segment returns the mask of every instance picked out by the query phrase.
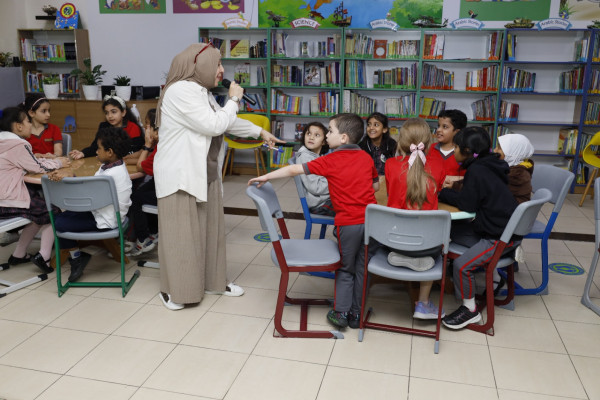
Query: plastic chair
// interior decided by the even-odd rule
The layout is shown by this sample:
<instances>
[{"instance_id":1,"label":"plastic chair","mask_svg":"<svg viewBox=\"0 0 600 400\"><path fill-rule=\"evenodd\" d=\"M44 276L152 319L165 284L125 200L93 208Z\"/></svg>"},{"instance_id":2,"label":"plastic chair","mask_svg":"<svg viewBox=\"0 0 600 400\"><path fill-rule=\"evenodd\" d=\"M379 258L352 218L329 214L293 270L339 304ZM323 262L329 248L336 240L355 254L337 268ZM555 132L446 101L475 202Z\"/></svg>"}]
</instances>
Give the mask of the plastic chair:
<instances>
[{"instance_id":1,"label":"plastic chair","mask_svg":"<svg viewBox=\"0 0 600 400\"><path fill-rule=\"evenodd\" d=\"M264 141L260 138L256 139L232 139L226 135L224 136L225 142L228 146L223 167L223 176L226 175L228 167L231 174L233 167L234 155L236 149L254 149L254 153L257 172L257 176L261 176L261 169L267 172L265 160L264 160L261 149ZM238 114L238 118L247 120L267 131L270 131L270 121L266 116L258 114Z\"/></svg>"},{"instance_id":2,"label":"plastic chair","mask_svg":"<svg viewBox=\"0 0 600 400\"><path fill-rule=\"evenodd\" d=\"M398 251L416 251L433 249L441 246L442 254L437 258L434 266L430 270L419 272L407 268L393 266L388 263L387 258L389 251L382 246L369 261L365 258L365 274L361 312L361 318L358 340L363 341L364 329L369 328L394 332L420 335L435 338L434 353L439 353L439 340L444 289L451 220L450 212L444 211L430 211L402 210L379 205L371 204L366 207L364 242L366 256L370 237L383 245ZM369 318L373 310L370 307L365 316L365 308L367 293L367 280L368 273L391 279L405 281L428 281L441 280L441 287L439 303L439 311L435 331L429 331L370 322Z\"/></svg>"},{"instance_id":3,"label":"plastic chair","mask_svg":"<svg viewBox=\"0 0 600 400\"><path fill-rule=\"evenodd\" d=\"M6 296L7 294L36 283L47 279L47 274L44 273L32 278L27 279L20 282L13 282L1 279L0 280L0 285L7 287L0 290L0 298ZM6 232L22 226L28 225L31 221L25 218L19 217L7 219L0 219L0 233ZM9 269L10 265L8 263L0 264L0 271Z\"/></svg>"},{"instance_id":4,"label":"plastic chair","mask_svg":"<svg viewBox=\"0 0 600 400\"><path fill-rule=\"evenodd\" d=\"M154 268L156 269L160 268L160 264L156 262L140 260L136 263L140 267ZM143 204L145 205L142 205L142 211L146 213L157 215L158 215L158 209L156 205L147 204Z\"/></svg>"},{"instance_id":5,"label":"plastic chair","mask_svg":"<svg viewBox=\"0 0 600 400\"><path fill-rule=\"evenodd\" d=\"M62 133L63 157L64 156L68 156L69 153L72 149L72 139L71 135L66 133Z\"/></svg>"},{"instance_id":6,"label":"plastic chair","mask_svg":"<svg viewBox=\"0 0 600 400\"><path fill-rule=\"evenodd\" d=\"M126 216L122 219L120 215L118 198L116 189L113 179L108 176L78 177L65 178L58 182L51 181L47 176L42 176L42 187L55 238L56 266L56 273L59 298L71 287L120 287L124 298L141 273L137 269L129 281L125 281L124 232L128 222ZM120 282L68 282L63 285L61 278L61 267L59 238L78 240L102 240L119 238L120 250L121 278ZM117 228L101 231L77 232L57 232L55 226L55 216L52 210L52 204L63 210L79 212L92 211L108 206L112 206L115 212L116 218L118 224Z\"/></svg>"},{"instance_id":7,"label":"plastic chair","mask_svg":"<svg viewBox=\"0 0 600 400\"><path fill-rule=\"evenodd\" d=\"M600 248L600 179L596 179L594 185L594 191L595 199L594 204L595 226L595 243L596 251L591 262L581 301L581 303L589 308L597 314L600 315L600 307L592 302L590 296L590 290L592 286L595 273L599 258Z\"/></svg>"},{"instance_id":8,"label":"plastic chair","mask_svg":"<svg viewBox=\"0 0 600 400\"><path fill-rule=\"evenodd\" d=\"M549 189L541 188L535 192L530 201L523 202L516 208L503 232L500 240L496 241L493 255L488 264L484 266L486 275L486 300L484 304L487 309L487 316L485 324L481 325L475 324L466 325L468 329L488 334L494 336L493 326L494 320L494 306L508 306L509 309L514 309L514 305L513 300L515 291L514 276L514 252L508 254L502 257L503 252L513 235L524 236L530 231L536 220L538 214L544 204L552 199L552 194ZM495 300L493 290L493 269L507 267L507 286L508 284L507 297L503 300ZM451 258L455 258L459 255L463 254L468 248L451 242L449 249L449 253L451 253Z\"/></svg>"},{"instance_id":9,"label":"plastic chair","mask_svg":"<svg viewBox=\"0 0 600 400\"><path fill-rule=\"evenodd\" d=\"M579 203L579 207L582 206L584 201L591 186L598 174L598 171L600 167L600 157L596 153L596 147L592 150L592 146L600 146L600 132L597 132L590 140L582 152L583 163L594 167L594 169L589 177L586 186Z\"/></svg>"},{"instance_id":10,"label":"plastic chair","mask_svg":"<svg viewBox=\"0 0 600 400\"><path fill-rule=\"evenodd\" d=\"M306 199L306 191L299 175L294 176L294 180L299 197L306 223L304 239L309 239L312 231L312 224L321 224L320 239L324 239L326 233L327 225L334 225L334 217L315 214L311 214L308 207ZM296 164L296 157L291 157L288 162L291 165Z\"/></svg>"},{"instance_id":11,"label":"plastic chair","mask_svg":"<svg viewBox=\"0 0 600 400\"><path fill-rule=\"evenodd\" d=\"M271 257L274 263L279 266L281 273L278 296L276 306L274 321L276 331L283 337L322 338L343 338L343 334L338 331L307 331L307 321L308 307L312 305L333 305L333 299L291 298L287 296L287 290L290 272L334 271L342 267L338 246L334 241L327 239L314 239L310 240L296 239L290 239L277 196L271 184L267 182L260 189L255 185L248 186L246 190L247 195L253 200L257 208L262 228L267 230L271 242L273 246ZM300 330L287 330L282 325L283 306L288 304L301 305ZM281 239L274 222L273 218L277 219L282 238Z\"/></svg>"},{"instance_id":12,"label":"plastic chair","mask_svg":"<svg viewBox=\"0 0 600 400\"><path fill-rule=\"evenodd\" d=\"M533 172L532 181L533 192L543 188L548 189L551 193L552 197L549 201L554 207L547 223L536 220L530 232L523 237L526 239L541 239L542 273L542 282L538 287L532 288L524 288L515 282L515 295L530 295L537 294L544 295L548 294L549 269L548 240L554 225L574 178L574 174L566 170L556 167L548 165L536 165Z\"/></svg>"}]
</instances>

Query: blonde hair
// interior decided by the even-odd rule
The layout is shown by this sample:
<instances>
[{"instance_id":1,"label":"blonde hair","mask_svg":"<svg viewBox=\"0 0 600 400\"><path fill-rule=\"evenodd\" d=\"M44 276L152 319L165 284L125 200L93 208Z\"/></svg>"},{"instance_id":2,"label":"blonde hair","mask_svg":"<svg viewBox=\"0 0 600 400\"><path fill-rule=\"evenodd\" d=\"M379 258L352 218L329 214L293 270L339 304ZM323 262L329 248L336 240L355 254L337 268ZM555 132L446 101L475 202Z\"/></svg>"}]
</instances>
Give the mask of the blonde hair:
<instances>
[{"instance_id":1,"label":"blonde hair","mask_svg":"<svg viewBox=\"0 0 600 400\"><path fill-rule=\"evenodd\" d=\"M416 157L412 166L405 173L407 174L406 179L407 184L406 197L406 203L409 208L414 209L421 209L424 203L427 199L427 190L430 184L436 187L433 177L425 171L425 166L420 157ZM398 152L403 156L409 156L411 152L410 148L411 144L417 145L422 142L425 148L424 153L428 151L432 138L431 129L427 123L422 118L413 118L406 120L400 129L398 144Z\"/></svg>"}]
</instances>

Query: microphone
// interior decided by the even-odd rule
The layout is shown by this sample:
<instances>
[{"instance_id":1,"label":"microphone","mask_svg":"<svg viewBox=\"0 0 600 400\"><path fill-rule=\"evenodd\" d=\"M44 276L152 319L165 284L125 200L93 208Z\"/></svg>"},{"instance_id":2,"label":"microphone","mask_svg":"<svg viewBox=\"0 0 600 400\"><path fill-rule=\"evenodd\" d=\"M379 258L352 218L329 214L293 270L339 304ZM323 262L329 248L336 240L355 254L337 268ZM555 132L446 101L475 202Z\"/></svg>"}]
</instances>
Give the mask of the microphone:
<instances>
[{"instance_id":1,"label":"microphone","mask_svg":"<svg viewBox=\"0 0 600 400\"><path fill-rule=\"evenodd\" d=\"M256 101L246 94L244 89L243 99L248 103L252 105L256 105ZM229 89L230 85L231 85L231 81L227 79L223 79L222 82L223 87Z\"/></svg>"}]
</instances>

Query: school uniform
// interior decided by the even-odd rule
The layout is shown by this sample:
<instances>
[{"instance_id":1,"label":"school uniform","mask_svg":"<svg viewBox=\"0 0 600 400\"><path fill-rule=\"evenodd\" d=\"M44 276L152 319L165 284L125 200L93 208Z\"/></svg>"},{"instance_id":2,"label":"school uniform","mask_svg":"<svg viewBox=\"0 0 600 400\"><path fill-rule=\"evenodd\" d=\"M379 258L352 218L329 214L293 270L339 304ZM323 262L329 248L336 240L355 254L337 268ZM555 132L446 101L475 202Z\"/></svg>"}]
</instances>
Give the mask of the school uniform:
<instances>
[{"instance_id":1,"label":"school uniform","mask_svg":"<svg viewBox=\"0 0 600 400\"><path fill-rule=\"evenodd\" d=\"M137 152L142 148L145 143L140 127L136 124L128 120L122 127L131 139L130 152L131 153ZM95 156L98 149L97 140L97 133L92 143L87 147L80 151L84 154L84 158ZM112 125L105 121L99 124L98 131L105 128L110 128Z\"/></svg>"},{"instance_id":2,"label":"school uniform","mask_svg":"<svg viewBox=\"0 0 600 400\"><path fill-rule=\"evenodd\" d=\"M379 175L385 175L385 164L387 160L396 156L397 150L397 142L388 135L390 134L383 134L380 146L375 146L369 136L365 135L363 139L359 143L360 148L367 152L373 160L376 169Z\"/></svg>"},{"instance_id":3,"label":"school uniform","mask_svg":"<svg viewBox=\"0 0 600 400\"><path fill-rule=\"evenodd\" d=\"M364 247L363 249L365 210L367 205L376 203L373 187L373 183L378 181L378 174L371 157L355 144L347 144L339 147L331 153L304 164L303 168L306 175L314 174L326 177L329 185L329 190L333 207L336 213L334 221L341 258L343 266L336 271L334 311L347 312L360 313L364 275ZM369 258L377 249L376 241L372 241L369 246Z\"/></svg>"},{"instance_id":4,"label":"school uniform","mask_svg":"<svg viewBox=\"0 0 600 400\"><path fill-rule=\"evenodd\" d=\"M441 149L441 145L438 141L430 146L428 154L428 158L436 159L438 161L442 163L444 170L444 176L461 176L465 175L465 171L461 167L456 160L454 156L454 150L447 154L444 154Z\"/></svg>"},{"instance_id":5,"label":"school uniform","mask_svg":"<svg viewBox=\"0 0 600 400\"><path fill-rule=\"evenodd\" d=\"M58 143L62 143L62 135L61 131L59 127L53 124L46 124L43 131L42 131L39 136L32 134L30 136L27 140L32 146L32 150L34 154L44 154L49 153L54 154L54 144Z\"/></svg>"}]
</instances>

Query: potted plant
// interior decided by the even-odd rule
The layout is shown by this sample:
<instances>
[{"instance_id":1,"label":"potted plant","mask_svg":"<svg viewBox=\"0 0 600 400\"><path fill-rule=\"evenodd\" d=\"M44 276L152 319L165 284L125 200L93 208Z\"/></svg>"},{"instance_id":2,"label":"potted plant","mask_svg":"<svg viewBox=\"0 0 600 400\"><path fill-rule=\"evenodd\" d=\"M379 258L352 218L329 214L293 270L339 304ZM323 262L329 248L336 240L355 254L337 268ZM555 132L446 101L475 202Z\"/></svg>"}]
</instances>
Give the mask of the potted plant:
<instances>
[{"instance_id":1,"label":"potted plant","mask_svg":"<svg viewBox=\"0 0 600 400\"><path fill-rule=\"evenodd\" d=\"M83 61L85 67L84 71L78 68L71 71L71 74L77 76L83 90L85 98L88 100L99 100L100 89L99 85L103 82L102 76L107 72L101 69L102 65L97 65L92 68L90 58L85 58Z\"/></svg>"},{"instance_id":2,"label":"potted plant","mask_svg":"<svg viewBox=\"0 0 600 400\"><path fill-rule=\"evenodd\" d=\"M126 101L130 101L131 93L130 78L126 76L118 76L114 78L114 83L116 91L116 95Z\"/></svg>"},{"instance_id":3,"label":"potted plant","mask_svg":"<svg viewBox=\"0 0 600 400\"><path fill-rule=\"evenodd\" d=\"M44 93L46 98L51 99L57 99L59 95L59 89L60 79L58 75L54 74L44 75L42 83Z\"/></svg>"},{"instance_id":4,"label":"potted plant","mask_svg":"<svg viewBox=\"0 0 600 400\"><path fill-rule=\"evenodd\" d=\"M12 67L13 65L12 53L10 52L0 52L0 67Z\"/></svg>"}]
</instances>

